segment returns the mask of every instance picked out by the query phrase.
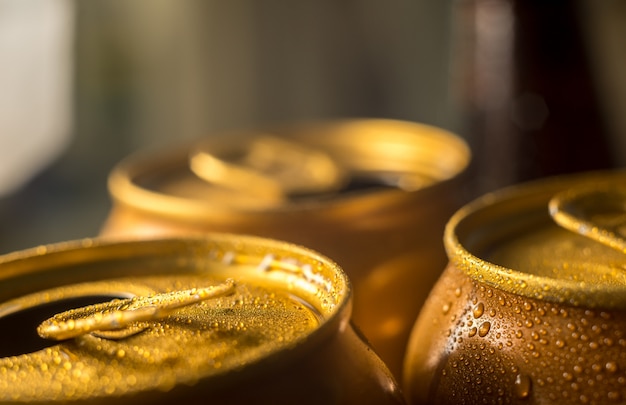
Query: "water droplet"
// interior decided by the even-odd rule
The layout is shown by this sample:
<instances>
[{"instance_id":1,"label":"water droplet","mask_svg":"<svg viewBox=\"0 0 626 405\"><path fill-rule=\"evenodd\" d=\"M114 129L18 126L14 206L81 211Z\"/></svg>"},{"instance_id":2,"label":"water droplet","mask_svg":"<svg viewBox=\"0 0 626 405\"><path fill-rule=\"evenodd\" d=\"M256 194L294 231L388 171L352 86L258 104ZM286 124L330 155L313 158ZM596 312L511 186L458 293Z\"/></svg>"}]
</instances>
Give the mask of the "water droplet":
<instances>
[{"instance_id":1,"label":"water droplet","mask_svg":"<svg viewBox=\"0 0 626 405\"><path fill-rule=\"evenodd\" d=\"M517 397L521 399L529 397L531 390L532 386L532 382L529 376L522 374L517 374L515 381L515 393Z\"/></svg>"},{"instance_id":2,"label":"water droplet","mask_svg":"<svg viewBox=\"0 0 626 405\"><path fill-rule=\"evenodd\" d=\"M607 394L609 400L614 401L618 401L622 398L621 397L619 392L612 391Z\"/></svg>"},{"instance_id":3,"label":"water droplet","mask_svg":"<svg viewBox=\"0 0 626 405\"><path fill-rule=\"evenodd\" d=\"M470 337L471 337L475 336L477 332L477 328L475 327L473 327L469 330L468 335Z\"/></svg>"},{"instance_id":4,"label":"water droplet","mask_svg":"<svg viewBox=\"0 0 626 405\"><path fill-rule=\"evenodd\" d=\"M478 332L479 336L482 337L486 336L489 331L491 326L490 322L484 322L484 323L480 325Z\"/></svg>"},{"instance_id":5,"label":"water droplet","mask_svg":"<svg viewBox=\"0 0 626 405\"><path fill-rule=\"evenodd\" d=\"M524 302L523 305L523 306L526 311L530 311L532 308L532 304L528 302Z\"/></svg>"},{"instance_id":6,"label":"water droplet","mask_svg":"<svg viewBox=\"0 0 626 405\"><path fill-rule=\"evenodd\" d=\"M473 314L474 318L479 318L483 315L484 311L484 304L481 302L476 305L473 310Z\"/></svg>"},{"instance_id":7,"label":"water droplet","mask_svg":"<svg viewBox=\"0 0 626 405\"><path fill-rule=\"evenodd\" d=\"M459 287L455 289L454 294L456 297L460 297L462 292L461 288Z\"/></svg>"},{"instance_id":8,"label":"water droplet","mask_svg":"<svg viewBox=\"0 0 626 405\"><path fill-rule=\"evenodd\" d=\"M618 368L617 363L613 361L610 361L606 363L605 367L608 372L613 373L617 372Z\"/></svg>"},{"instance_id":9,"label":"water droplet","mask_svg":"<svg viewBox=\"0 0 626 405\"><path fill-rule=\"evenodd\" d=\"M446 303L448 304L444 304L442 309L443 313L443 314L447 314L450 310L451 307L450 303Z\"/></svg>"},{"instance_id":10,"label":"water droplet","mask_svg":"<svg viewBox=\"0 0 626 405\"><path fill-rule=\"evenodd\" d=\"M137 378L135 375L131 374L126 377L126 383L131 386L134 386L137 382Z\"/></svg>"}]
</instances>

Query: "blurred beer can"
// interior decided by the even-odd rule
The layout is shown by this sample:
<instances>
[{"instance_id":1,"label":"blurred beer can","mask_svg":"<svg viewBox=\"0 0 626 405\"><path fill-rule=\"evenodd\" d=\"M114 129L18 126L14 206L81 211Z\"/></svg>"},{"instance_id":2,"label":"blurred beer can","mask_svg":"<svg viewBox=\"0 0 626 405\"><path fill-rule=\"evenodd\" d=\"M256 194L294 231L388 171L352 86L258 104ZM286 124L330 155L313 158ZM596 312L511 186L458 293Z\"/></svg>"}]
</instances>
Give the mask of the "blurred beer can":
<instances>
[{"instance_id":1,"label":"blurred beer can","mask_svg":"<svg viewBox=\"0 0 626 405\"><path fill-rule=\"evenodd\" d=\"M108 242L96 239L67 242L16 252L0 257L0 326L0 403L95 404L169 404L179 401L186 404L301 403L378 403L401 404L404 400L391 373L350 325L351 289L347 276L330 260L310 250L283 242L237 235L213 234L197 239L167 239L144 241Z\"/></svg>"},{"instance_id":2,"label":"blurred beer can","mask_svg":"<svg viewBox=\"0 0 626 405\"><path fill-rule=\"evenodd\" d=\"M626 399L626 207L626 171L586 172L585 173L544 179L518 185L485 195L459 210L447 224L444 240L450 262L422 309L412 333L405 361L403 386L411 404L597 404L624 403Z\"/></svg>"},{"instance_id":3,"label":"blurred beer can","mask_svg":"<svg viewBox=\"0 0 626 405\"><path fill-rule=\"evenodd\" d=\"M465 142L457 136L439 128L411 122L377 119L355 119L295 124L240 133L222 134L164 153L141 153L129 157L114 168L109 179L109 187L114 203L100 235L106 237L149 237L166 234L187 234L211 231L251 234L285 240L312 248L337 261L350 277L355 290L353 319L394 374L399 377L410 331L423 302L445 265L446 257L441 240L446 221L463 203L463 176L470 159L470 152Z\"/></svg>"}]
</instances>

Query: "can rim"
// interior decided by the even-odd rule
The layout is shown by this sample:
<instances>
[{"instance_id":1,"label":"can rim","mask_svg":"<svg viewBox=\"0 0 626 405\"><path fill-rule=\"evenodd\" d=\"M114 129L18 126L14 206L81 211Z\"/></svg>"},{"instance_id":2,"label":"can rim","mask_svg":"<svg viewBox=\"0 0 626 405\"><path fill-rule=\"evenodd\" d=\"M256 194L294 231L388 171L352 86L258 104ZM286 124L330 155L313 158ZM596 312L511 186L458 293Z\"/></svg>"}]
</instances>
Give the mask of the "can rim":
<instances>
[{"instance_id":1,"label":"can rim","mask_svg":"<svg viewBox=\"0 0 626 405\"><path fill-rule=\"evenodd\" d=\"M451 263L475 281L506 292L530 298L552 302L592 308L621 309L626 307L626 285L606 284L592 284L580 281L557 279L527 273L496 264L481 258L469 251L465 243L472 227L472 221L478 221L481 215L492 209L524 197L533 203L545 203L545 215L549 217L548 204L550 196L557 192L582 183L596 184L625 178L626 171L618 171L598 171L569 175L563 175L531 181L507 187L481 196L462 207L449 219L444 232L444 246ZM471 229L464 230L463 226Z\"/></svg>"},{"instance_id":2,"label":"can rim","mask_svg":"<svg viewBox=\"0 0 626 405\"><path fill-rule=\"evenodd\" d=\"M297 131L311 131L316 128L340 131L347 131L351 128L362 126L372 126L381 132L385 129L390 135L394 132L419 136L432 144L445 144L456 153L446 154L445 159L456 161L454 169L444 174L435 182L411 192L397 189L388 189L370 193L349 194L322 200L314 199L288 203L275 206L243 209L172 195L147 188L137 182L137 177L145 174L146 170L166 170L186 158L193 144L183 145L176 151L168 150L169 155L150 153L143 151L126 157L113 168L108 178L109 193L116 204L162 217L188 221L225 222L232 222L245 216L248 220L260 216L274 215L282 217L285 213L306 212L322 208L330 210L339 209L343 215L358 216L376 209L381 206L381 200L386 205L390 203L400 203L409 195L415 195L454 179L464 172L469 165L471 154L469 146L461 137L441 128L419 123L388 119L340 119L335 120L288 125L275 129L282 132ZM338 143L336 139L332 141Z\"/></svg>"}]
</instances>

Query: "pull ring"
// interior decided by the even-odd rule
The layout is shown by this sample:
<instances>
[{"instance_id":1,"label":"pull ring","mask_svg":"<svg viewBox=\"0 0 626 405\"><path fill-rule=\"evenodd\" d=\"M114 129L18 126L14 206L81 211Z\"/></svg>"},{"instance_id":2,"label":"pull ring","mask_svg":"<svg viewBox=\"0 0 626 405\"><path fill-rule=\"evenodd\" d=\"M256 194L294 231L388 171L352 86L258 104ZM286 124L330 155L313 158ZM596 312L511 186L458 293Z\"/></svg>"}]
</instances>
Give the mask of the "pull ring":
<instances>
[{"instance_id":1,"label":"pull ring","mask_svg":"<svg viewBox=\"0 0 626 405\"><path fill-rule=\"evenodd\" d=\"M605 185L586 188L580 188L568 190L555 195L549 202L549 212L555 222L564 228L594 240L612 248L626 253L626 188L613 185Z\"/></svg>"},{"instance_id":2,"label":"pull ring","mask_svg":"<svg viewBox=\"0 0 626 405\"><path fill-rule=\"evenodd\" d=\"M269 135L260 135L247 142L243 141L238 147L222 150L217 145L201 144L190 154L190 168L194 174L208 183L245 192L269 202L282 203L291 196L305 195L337 191L346 183L347 174L332 157L325 152L296 142Z\"/></svg>"},{"instance_id":3,"label":"pull ring","mask_svg":"<svg viewBox=\"0 0 626 405\"><path fill-rule=\"evenodd\" d=\"M91 333L104 338L117 339L129 336L144 330L147 326L141 326L140 323L163 319L179 309L199 302L233 293L235 288L235 282L231 279L227 279L224 283L206 288L183 290L143 297L136 297L121 300L117 299L109 302L82 307L57 314L41 323L37 328L37 332L42 338L56 340L64 340Z\"/></svg>"}]
</instances>

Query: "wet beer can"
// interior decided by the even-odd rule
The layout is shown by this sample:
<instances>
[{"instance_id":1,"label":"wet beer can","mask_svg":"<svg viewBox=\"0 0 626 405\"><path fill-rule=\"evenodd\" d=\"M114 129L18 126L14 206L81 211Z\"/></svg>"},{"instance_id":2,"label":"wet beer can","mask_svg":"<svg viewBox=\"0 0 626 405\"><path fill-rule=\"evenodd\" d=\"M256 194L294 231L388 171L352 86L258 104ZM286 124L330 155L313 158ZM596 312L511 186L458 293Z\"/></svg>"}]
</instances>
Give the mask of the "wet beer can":
<instances>
[{"instance_id":1,"label":"wet beer can","mask_svg":"<svg viewBox=\"0 0 626 405\"><path fill-rule=\"evenodd\" d=\"M586 173L545 179L519 185L486 195L460 209L448 222L444 239L450 262L425 303L413 330L406 357L403 382L410 404L599 404L624 403L626 399L626 191L626 171Z\"/></svg>"},{"instance_id":2,"label":"wet beer can","mask_svg":"<svg viewBox=\"0 0 626 405\"><path fill-rule=\"evenodd\" d=\"M445 222L462 203L463 175L470 159L470 152L465 142L453 134L435 127L394 120L356 119L290 125L263 130L220 135L164 153L142 151L120 163L110 174L109 188L114 204L100 235L106 237L147 237L166 234L185 234L212 231L251 234L285 240L312 248L337 261L350 277L355 290L353 319L397 377L400 373L408 336L422 303L447 261L441 241Z\"/></svg>"},{"instance_id":3,"label":"wet beer can","mask_svg":"<svg viewBox=\"0 0 626 405\"><path fill-rule=\"evenodd\" d=\"M350 325L351 289L348 278L336 264L313 251L283 242L237 235L215 234L196 239L156 239L148 241L107 242L96 239L61 243L0 256L0 403L140 404L203 403L227 404L260 403L284 404L355 403L400 403L404 401L391 372Z\"/></svg>"}]
</instances>

